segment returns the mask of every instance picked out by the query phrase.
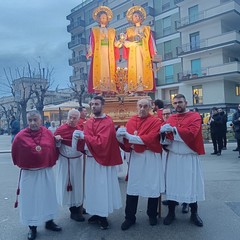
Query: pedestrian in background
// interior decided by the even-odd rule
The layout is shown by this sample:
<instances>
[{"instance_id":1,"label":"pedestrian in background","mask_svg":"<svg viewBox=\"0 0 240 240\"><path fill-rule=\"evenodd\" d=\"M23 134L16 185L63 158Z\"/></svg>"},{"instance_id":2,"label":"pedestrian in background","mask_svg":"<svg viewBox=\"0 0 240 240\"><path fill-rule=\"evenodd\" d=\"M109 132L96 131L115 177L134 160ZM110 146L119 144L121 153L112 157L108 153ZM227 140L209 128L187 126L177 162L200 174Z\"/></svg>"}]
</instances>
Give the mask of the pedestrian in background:
<instances>
[{"instance_id":1,"label":"pedestrian in background","mask_svg":"<svg viewBox=\"0 0 240 240\"><path fill-rule=\"evenodd\" d=\"M20 130L20 122L14 117L16 116L12 116L11 119L10 125L11 129L11 134L12 136L11 141L12 143L16 135Z\"/></svg>"},{"instance_id":2,"label":"pedestrian in background","mask_svg":"<svg viewBox=\"0 0 240 240\"><path fill-rule=\"evenodd\" d=\"M221 154L222 149L223 145L222 136L223 135L222 132L223 126L222 119L220 115L217 110L219 110L215 107L213 107L211 111L211 116L210 116L208 124L210 125L211 138L212 140L214 151L211 155L215 155L220 156Z\"/></svg>"}]
</instances>

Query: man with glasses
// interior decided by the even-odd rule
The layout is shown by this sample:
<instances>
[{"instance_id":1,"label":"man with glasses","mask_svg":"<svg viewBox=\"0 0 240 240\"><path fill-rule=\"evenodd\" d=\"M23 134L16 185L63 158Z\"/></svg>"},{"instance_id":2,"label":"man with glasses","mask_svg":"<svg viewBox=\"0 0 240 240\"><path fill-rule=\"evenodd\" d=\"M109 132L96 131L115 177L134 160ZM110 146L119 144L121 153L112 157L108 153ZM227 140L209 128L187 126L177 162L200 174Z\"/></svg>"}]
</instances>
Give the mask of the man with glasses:
<instances>
[{"instance_id":1,"label":"man with glasses","mask_svg":"<svg viewBox=\"0 0 240 240\"><path fill-rule=\"evenodd\" d=\"M178 93L173 99L173 106L176 111L176 114L171 115L166 122L161 128L160 132L166 136L169 140L169 145L165 146L169 150L166 171L166 197L168 201L168 213L163 222L166 225L170 225L175 218L175 207L178 201L188 203L191 209L191 221L197 226L202 227L203 223L197 212L198 208L197 201L201 201L205 200L204 183L200 165L200 161L198 156L205 153L204 149L201 124L201 118L198 113L189 111L187 108L187 102L184 95Z\"/></svg>"}]
</instances>

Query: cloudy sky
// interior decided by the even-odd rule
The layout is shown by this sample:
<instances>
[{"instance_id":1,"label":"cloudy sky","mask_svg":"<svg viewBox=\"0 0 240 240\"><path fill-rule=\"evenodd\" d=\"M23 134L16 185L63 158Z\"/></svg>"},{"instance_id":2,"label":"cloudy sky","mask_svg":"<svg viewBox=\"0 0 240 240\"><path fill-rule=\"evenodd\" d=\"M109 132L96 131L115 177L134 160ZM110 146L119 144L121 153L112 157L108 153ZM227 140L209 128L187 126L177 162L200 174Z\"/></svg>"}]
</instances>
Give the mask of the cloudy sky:
<instances>
[{"instance_id":1,"label":"cloudy sky","mask_svg":"<svg viewBox=\"0 0 240 240\"><path fill-rule=\"evenodd\" d=\"M53 77L55 86L59 85L59 88L67 87L69 81L69 77L72 72L72 68L68 64L68 60L71 56L71 51L68 49L67 44L70 40L70 35L67 31L67 26L69 22L65 17L70 14L72 9L82 2L82 0L5 0L1 0L0 3L0 83L4 83L5 79L3 69L11 68L13 70L17 68L22 69L29 62L33 67L37 67L39 61L42 66L51 66L48 68L54 68L54 73ZM9 95L7 90L0 87L0 96Z\"/></svg>"}]
</instances>

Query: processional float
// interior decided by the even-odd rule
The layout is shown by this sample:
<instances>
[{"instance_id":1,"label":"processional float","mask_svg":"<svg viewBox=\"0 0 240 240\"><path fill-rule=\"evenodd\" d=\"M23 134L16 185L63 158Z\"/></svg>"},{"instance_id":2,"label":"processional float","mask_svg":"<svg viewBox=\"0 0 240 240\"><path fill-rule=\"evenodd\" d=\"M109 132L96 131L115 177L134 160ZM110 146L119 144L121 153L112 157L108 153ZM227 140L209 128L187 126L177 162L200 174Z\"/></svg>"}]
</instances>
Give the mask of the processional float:
<instances>
[{"instance_id":1,"label":"processional float","mask_svg":"<svg viewBox=\"0 0 240 240\"><path fill-rule=\"evenodd\" d=\"M105 99L104 112L111 116L116 125L123 125L127 122L129 118L137 113L137 101L143 98L151 99L148 93L155 91L154 76L160 68L160 59L156 54L155 50L156 48L154 43L150 43L152 40L151 30L149 26L142 26L142 21L146 19L146 11L140 6L134 6L129 9L126 14L126 17L128 21L133 23L133 15L138 13L140 17L139 24L135 22L133 27L128 28L125 33L120 33L118 40L114 42L114 48L112 39L116 32L111 28L106 28L106 23L101 15L105 14L110 22L113 16L111 9L105 6L99 6L93 13L93 19L98 21L99 26L92 29L92 36L90 41L94 41L91 48L88 51L88 55L92 57L91 69L92 71L90 80L93 85L93 92L102 95ZM115 47L119 48L123 48L123 53L128 54L128 68L124 67L116 66L116 62L114 62L110 52L113 52ZM108 76L103 76L99 78L101 74L100 66L104 61L103 55L106 50L108 54L109 64L111 64ZM135 63L139 60L136 58L143 58L141 65ZM137 52L138 46L142 46L141 53ZM104 49L104 45L108 45L108 50ZM112 43L110 47L110 42Z\"/></svg>"}]
</instances>

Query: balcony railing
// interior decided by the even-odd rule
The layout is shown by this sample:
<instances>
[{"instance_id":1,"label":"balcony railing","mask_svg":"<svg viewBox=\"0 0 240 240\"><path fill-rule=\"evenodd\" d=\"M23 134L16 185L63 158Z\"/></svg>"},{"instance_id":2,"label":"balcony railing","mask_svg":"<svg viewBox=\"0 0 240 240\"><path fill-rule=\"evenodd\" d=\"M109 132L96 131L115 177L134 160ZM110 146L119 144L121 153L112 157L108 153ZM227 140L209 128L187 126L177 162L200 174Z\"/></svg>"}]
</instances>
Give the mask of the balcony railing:
<instances>
[{"instance_id":1,"label":"balcony railing","mask_svg":"<svg viewBox=\"0 0 240 240\"><path fill-rule=\"evenodd\" d=\"M74 22L67 26L67 31L69 32L76 28L81 27L85 27L85 21L83 20L79 20L76 22Z\"/></svg>"},{"instance_id":2,"label":"balcony railing","mask_svg":"<svg viewBox=\"0 0 240 240\"><path fill-rule=\"evenodd\" d=\"M194 72L192 71L187 71L179 73L178 74L178 79L179 81L183 81L194 80L194 79L206 77L213 76L221 74L223 75L225 74L236 73L240 72L240 62L238 61L235 61L231 62L218 65L212 66L205 68L203 68L199 70Z\"/></svg>"},{"instance_id":3,"label":"balcony railing","mask_svg":"<svg viewBox=\"0 0 240 240\"><path fill-rule=\"evenodd\" d=\"M186 54L190 52L200 51L204 48L209 48L219 46L224 47L224 45L229 45L229 43L240 42L240 33L236 31L232 31L230 32L224 33L220 35L215 36L210 38L200 40L199 42L189 43L183 45L179 47L177 47L177 53L178 55L182 55Z\"/></svg>"},{"instance_id":4,"label":"balcony railing","mask_svg":"<svg viewBox=\"0 0 240 240\"><path fill-rule=\"evenodd\" d=\"M71 65L81 62L86 62L87 60L87 59L85 55L81 55L76 57L75 57L71 59L69 59L69 65Z\"/></svg>"},{"instance_id":5,"label":"balcony railing","mask_svg":"<svg viewBox=\"0 0 240 240\"><path fill-rule=\"evenodd\" d=\"M149 6L145 8L147 16L151 16L154 17L155 15L155 13L154 8L153 8Z\"/></svg>"},{"instance_id":6,"label":"balcony railing","mask_svg":"<svg viewBox=\"0 0 240 240\"><path fill-rule=\"evenodd\" d=\"M235 11L240 12L239 6L237 7L236 8L236 4L239 4L239 0L230 0L225 3L221 3L221 4L215 7L210 8L200 12L197 14L192 16L188 15L189 16L184 17L179 20L175 22L176 26L176 30L177 29L190 24L198 22L205 19L211 18L215 16L218 16L223 14L234 10Z\"/></svg>"},{"instance_id":7,"label":"balcony railing","mask_svg":"<svg viewBox=\"0 0 240 240\"><path fill-rule=\"evenodd\" d=\"M68 47L69 49L78 45L82 44L83 45L87 44L87 42L85 38L78 38L80 39L72 40L72 41L68 43Z\"/></svg>"}]
</instances>

